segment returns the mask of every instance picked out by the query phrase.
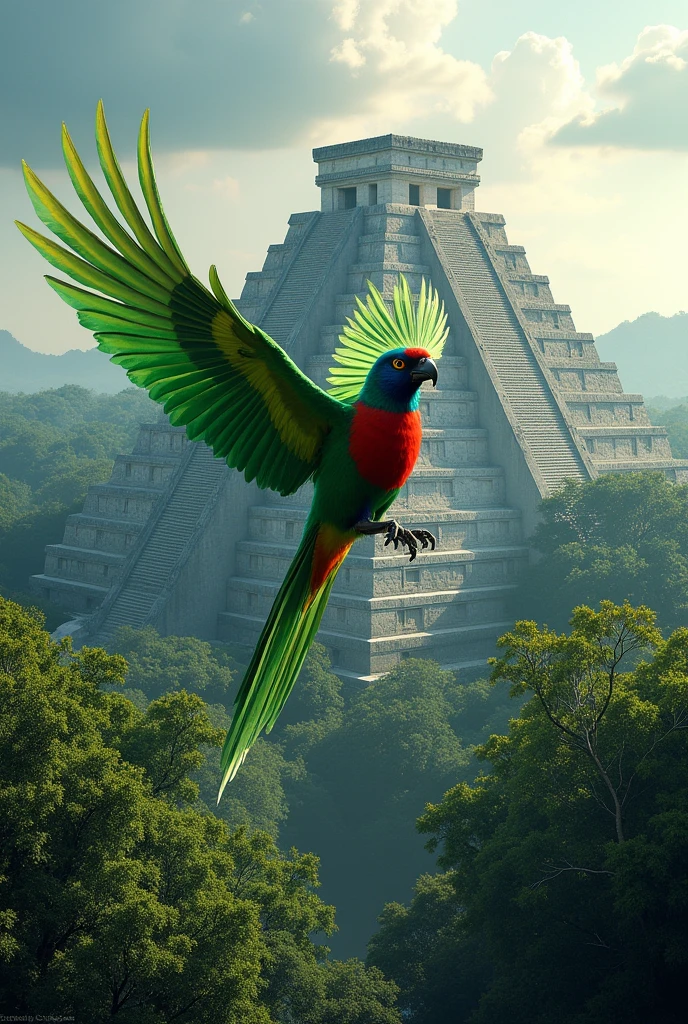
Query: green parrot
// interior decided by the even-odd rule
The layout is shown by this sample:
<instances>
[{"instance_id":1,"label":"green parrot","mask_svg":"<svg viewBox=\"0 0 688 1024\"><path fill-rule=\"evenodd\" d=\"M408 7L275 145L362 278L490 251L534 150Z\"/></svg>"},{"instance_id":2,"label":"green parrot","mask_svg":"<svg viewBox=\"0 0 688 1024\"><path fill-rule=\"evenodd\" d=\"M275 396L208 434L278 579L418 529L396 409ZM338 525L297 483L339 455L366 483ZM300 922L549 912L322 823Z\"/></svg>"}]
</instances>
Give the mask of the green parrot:
<instances>
[{"instance_id":1,"label":"green parrot","mask_svg":"<svg viewBox=\"0 0 688 1024\"><path fill-rule=\"evenodd\" d=\"M416 309L405 278L395 287L392 316L373 284L341 334L327 393L307 378L274 340L242 316L224 292L214 265L209 270L211 293L189 270L163 213L151 161L148 110L143 116L138 143L138 175L152 230L135 204L113 150L101 102L96 115L96 141L103 174L126 227L111 211L94 185L63 125L63 149L67 168L79 199L109 245L74 218L24 163L26 186L38 217L69 249L16 222L21 232L50 263L84 288L47 275L46 280L64 301L76 309L80 323L94 333L99 349L125 368L130 379L163 405L172 425L184 425L190 440L203 441L221 458L261 486L288 496L309 480L314 481L314 497L300 544L272 607L239 690L223 750L218 801L262 730L269 732L287 700L322 617L338 569L357 537L379 533L414 559L419 548L435 547L435 538L425 530L408 530L384 516L414 467L422 443L418 392L423 381L437 382L437 363L447 336L446 315L436 292L423 281Z\"/></svg>"}]
</instances>

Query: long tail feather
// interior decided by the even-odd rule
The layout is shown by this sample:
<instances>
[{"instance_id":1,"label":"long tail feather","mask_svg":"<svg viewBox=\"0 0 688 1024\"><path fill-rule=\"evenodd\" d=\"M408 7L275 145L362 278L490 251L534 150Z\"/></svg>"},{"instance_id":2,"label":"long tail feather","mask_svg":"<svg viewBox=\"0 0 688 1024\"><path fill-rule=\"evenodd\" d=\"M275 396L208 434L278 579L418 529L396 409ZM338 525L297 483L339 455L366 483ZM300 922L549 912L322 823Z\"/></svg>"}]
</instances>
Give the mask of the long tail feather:
<instances>
[{"instance_id":1,"label":"long tail feather","mask_svg":"<svg viewBox=\"0 0 688 1024\"><path fill-rule=\"evenodd\" d=\"M236 699L234 714L223 748L221 762L222 779L218 795L218 803L225 787L234 777L252 745L263 730L270 731L289 696L320 622L338 569L353 541L342 533L335 539L326 527L315 523L308 526L267 619ZM324 554L325 559L324 572L319 569Z\"/></svg>"}]
</instances>

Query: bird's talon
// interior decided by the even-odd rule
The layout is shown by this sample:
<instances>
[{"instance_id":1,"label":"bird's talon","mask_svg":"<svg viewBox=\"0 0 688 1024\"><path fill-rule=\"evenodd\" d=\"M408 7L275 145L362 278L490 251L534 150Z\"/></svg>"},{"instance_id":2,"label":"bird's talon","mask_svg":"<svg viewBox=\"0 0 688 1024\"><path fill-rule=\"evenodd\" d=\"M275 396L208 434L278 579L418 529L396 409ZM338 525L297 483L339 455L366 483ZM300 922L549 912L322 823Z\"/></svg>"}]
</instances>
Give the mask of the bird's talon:
<instances>
[{"instance_id":1,"label":"bird's talon","mask_svg":"<svg viewBox=\"0 0 688 1024\"><path fill-rule=\"evenodd\" d=\"M385 546L393 542L395 551L399 550L399 544L404 548L408 548L409 556L409 561L415 560L420 546L422 551L429 547L434 550L436 546L436 539L433 534L426 530L408 530L395 521L391 521L387 527Z\"/></svg>"}]
</instances>

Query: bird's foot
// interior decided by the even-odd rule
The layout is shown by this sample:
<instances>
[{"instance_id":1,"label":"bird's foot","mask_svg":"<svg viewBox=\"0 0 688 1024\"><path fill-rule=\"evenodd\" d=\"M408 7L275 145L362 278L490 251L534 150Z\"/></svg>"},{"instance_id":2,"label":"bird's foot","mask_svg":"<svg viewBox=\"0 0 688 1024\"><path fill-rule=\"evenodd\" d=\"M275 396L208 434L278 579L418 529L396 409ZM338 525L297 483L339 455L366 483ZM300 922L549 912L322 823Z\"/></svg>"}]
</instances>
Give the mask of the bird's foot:
<instances>
[{"instance_id":1,"label":"bird's foot","mask_svg":"<svg viewBox=\"0 0 688 1024\"><path fill-rule=\"evenodd\" d=\"M402 526L395 520L377 521L366 519L356 523L354 529L364 535L372 535L380 533L386 533L385 546L393 542L396 551L401 543L402 548L408 548L411 562L415 559L420 544L422 551L428 547L434 550L437 543L435 536L425 529L410 530Z\"/></svg>"},{"instance_id":2,"label":"bird's foot","mask_svg":"<svg viewBox=\"0 0 688 1024\"><path fill-rule=\"evenodd\" d=\"M419 544L424 551L429 545L433 551L436 546L436 539L434 535L425 529L410 530L391 520L387 525L387 535L385 541L385 546L393 542L396 551L400 545L408 548L411 562L415 559L418 552Z\"/></svg>"}]
</instances>

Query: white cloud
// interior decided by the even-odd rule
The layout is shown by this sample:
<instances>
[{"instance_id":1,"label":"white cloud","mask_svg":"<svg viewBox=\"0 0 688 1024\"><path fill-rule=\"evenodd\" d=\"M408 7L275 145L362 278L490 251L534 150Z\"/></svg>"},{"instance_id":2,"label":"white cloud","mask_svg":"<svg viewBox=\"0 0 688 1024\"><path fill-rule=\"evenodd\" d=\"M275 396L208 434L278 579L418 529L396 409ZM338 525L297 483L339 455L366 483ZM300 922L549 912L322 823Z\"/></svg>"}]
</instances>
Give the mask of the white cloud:
<instances>
[{"instance_id":1,"label":"white cloud","mask_svg":"<svg viewBox=\"0 0 688 1024\"><path fill-rule=\"evenodd\" d=\"M361 52L353 38L347 37L337 46L332 49L331 54L331 59L349 66L353 70L357 69L366 63L366 58Z\"/></svg>"},{"instance_id":2,"label":"white cloud","mask_svg":"<svg viewBox=\"0 0 688 1024\"><path fill-rule=\"evenodd\" d=\"M443 30L457 17L458 0L341 0L332 7L332 19L344 35L330 51L330 62L345 66L357 81L357 109L343 112L334 118L317 120L311 135L322 141L340 141L345 137L398 130L401 124L436 114L443 114L464 122L472 121L477 110L492 99L485 71L476 63L455 58L439 45Z\"/></svg>"},{"instance_id":3,"label":"white cloud","mask_svg":"<svg viewBox=\"0 0 688 1024\"><path fill-rule=\"evenodd\" d=\"M359 11L360 4L358 0L341 0L332 8L332 18L342 30L349 31L354 27Z\"/></svg>"},{"instance_id":4,"label":"white cloud","mask_svg":"<svg viewBox=\"0 0 688 1024\"><path fill-rule=\"evenodd\" d=\"M632 54L619 63L613 63L599 69L597 79L597 92L601 100L613 104L600 111L570 119L556 134L553 141L568 146L605 146L641 150L688 150L688 32L669 25L647 26L639 35Z\"/></svg>"},{"instance_id":5,"label":"white cloud","mask_svg":"<svg viewBox=\"0 0 688 1024\"><path fill-rule=\"evenodd\" d=\"M175 176L181 176L191 171L207 166L211 158L211 152L203 150L193 150L189 149L170 153L162 153L156 157L155 166L157 170L164 169L166 173Z\"/></svg>"},{"instance_id":6,"label":"white cloud","mask_svg":"<svg viewBox=\"0 0 688 1024\"><path fill-rule=\"evenodd\" d=\"M237 203L242 197L241 185L238 179L230 175L204 180L205 176L201 176L197 173L199 169L208 166L208 162L196 166L189 164L184 170L172 175L174 177L186 172L194 175L193 180L184 182L183 187L186 192L199 194L203 193L212 194L232 203Z\"/></svg>"},{"instance_id":7,"label":"white cloud","mask_svg":"<svg viewBox=\"0 0 688 1024\"><path fill-rule=\"evenodd\" d=\"M544 141L571 117L585 115L592 107L592 100L588 92L571 44L565 37L551 38L528 31L517 40L512 50L499 52L493 60L488 82L494 100L476 118L475 131L481 145L485 148L485 171L492 181L506 179L513 181L532 177L534 165L542 159L541 149Z\"/></svg>"},{"instance_id":8,"label":"white cloud","mask_svg":"<svg viewBox=\"0 0 688 1024\"><path fill-rule=\"evenodd\" d=\"M137 110L149 102L154 113L153 148L167 214L190 264L198 268L217 261L230 294L238 294L246 270L260 268L268 244L282 240L288 213L320 206L307 147L392 132L467 143L485 148L478 207L506 214L510 241L526 245L533 272L551 274L556 300L571 303L580 329L602 331L653 308L669 315L688 303L682 241L688 229L688 212L681 203L685 157L675 151L658 160L652 151L630 152L631 128L638 133L643 88L649 90L645 119L673 111L674 132L684 114L674 86L686 80L685 33L660 25L642 31L632 55L599 71L596 82L585 82L570 41L526 31L486 69L448 53L445 31L460 10L456 0L298 0L301 20L291 18L285 0L263 0L261 5L209 0L206 20L197 26L193 0L179 0L175 12L188 12L188 19L174 18L174 58L145 72L159 90L139 104L139 89L117 90ZM65 348L88 341L67 308L48 297L31 301L42 262L19 236L3 234L0 307L6 310L4 325L34 347ZM0 186L0 225L29 210L18 173L11 174ZM44 83L37 81L25 138L49 138L60 112L43 111ZM117 143L135 135L136 116L115 111L111 121ZM612 104L626 132L623 143L610 138L612 120L598 109ZM244 87L260 58L272 61L253 91ZM259 13L248 32L237 32L237 20L249 7ZM87 127L76 125L75 140L91 138L92 104ZM69 192L65 174L47 181ZM188 77L179 77L179 45ZM216 29L215 37L206 30L212 15ZM78 53L93 52L81 40ZM39 53L38 66L51 69ZM73 109L61 96L60 109Z\"/></svg>"},{"instance_id":9,"label":"white cloud","mask_svg":"<svg viewBox=\"0 0 688 1024\"><path fill-rule=\"evenodd\" d=\"M230 176L226 176L220 179L214 179L212 187L215 193L232 202L237 202L241 196L240 182L234 177Z\"/></svg>"}]
</instances>

